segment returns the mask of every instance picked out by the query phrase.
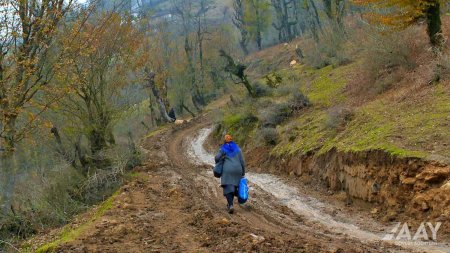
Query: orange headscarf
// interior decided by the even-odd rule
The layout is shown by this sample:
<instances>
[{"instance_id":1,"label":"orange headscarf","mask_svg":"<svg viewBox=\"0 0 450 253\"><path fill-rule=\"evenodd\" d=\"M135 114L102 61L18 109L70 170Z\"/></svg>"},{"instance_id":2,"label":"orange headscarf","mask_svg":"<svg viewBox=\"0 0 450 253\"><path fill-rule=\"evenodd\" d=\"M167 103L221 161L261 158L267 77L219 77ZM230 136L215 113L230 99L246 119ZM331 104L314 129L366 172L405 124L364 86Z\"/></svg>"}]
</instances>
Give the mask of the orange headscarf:
<instances>
[{"instance_id":1,"label":"orange headscarf","mask_svg":"<svg viewBox=\"0 0 450 253\"><path fill-rule=\"evenodd\" d=\"M228 143L232 141L233 139L231 135L227 134L228 135L225 135L224 139L226 144L227 143Z\"/></svg>"}]
</instances>

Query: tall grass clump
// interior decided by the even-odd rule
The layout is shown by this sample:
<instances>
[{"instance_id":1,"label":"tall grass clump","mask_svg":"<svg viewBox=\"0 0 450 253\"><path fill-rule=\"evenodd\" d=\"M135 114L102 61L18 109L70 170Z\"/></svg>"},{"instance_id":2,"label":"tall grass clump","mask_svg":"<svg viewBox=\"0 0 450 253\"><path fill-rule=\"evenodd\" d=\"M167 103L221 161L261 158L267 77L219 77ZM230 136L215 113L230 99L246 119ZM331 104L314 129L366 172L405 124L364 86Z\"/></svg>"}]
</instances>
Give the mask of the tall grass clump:
<instances>
[{"instance_id":1,"label":"tall grass clump","mask_svg":"<svg viewBox=\"0 0 450 253\"><path fill-rule=\"evenodd\" d=\"M262 128L267 128L271 127L273 128L280 124L286 120L291 116L293 112L288 103L275 103L270 106L262 109L259 112L259 117L261 124Z\"/></svg>"},{"instance_id":2,"label":"tall grass clump","mask_svg":"<svg viewBox=\"0 0 450 253\"><path fill-rule=\"evenodd\" d=\"M351 58L348 52L346 45L348 37L344 30L340 29L334 29L328 28L324 33L319 36L319 40L317 41L310 40L306 45L304 51L305 62L310 66L314 68L319 69L331 65L335 67L347 64L351 62Z\"/></svg>"},{"instance_id":3,"label":"tall grass clump","mask_svg":"<svg viewBox=\"0 0 450 253\"><path fill-rule=\"evenodd\" d=\"M412 71L424 62L423 56L418 52L426 52L427 44L427 40L417 39L423 31L418 27L411 27L403 31L394 32L390 31L373 31L373 29L363 30L363 34L359 35L365 37L364 41L360 46L362 58L359 70L360 79L355 80L362 89L367 89L376 94L381 93L391 88L393 84L398 83L408 72Z\"/></svg>"},{"instance_id":4,"label":"tall grass clump","mask_svg":"<svg viewBox=\"0 0 450 253\"><path fill-rule=\"evenodd\" d=\"M251 105L244 105L238 110L234 110L225 112L222 119L217 122L217 126L215 131L215 135L220 138L227 133L233 135L235 141L241 145L245 145L249 139L247 139L251 136L251 132L254 130L258 123L258 119L255 115Z\"/></svg>"},{"instance_id":5,"label":"tall grass clump","mask_svg":"<svg viewBox=\"0 0 450 253\"><path fill-rule=\"evenodd\" d=\"M257 133L256 135L258 139L257 142L267 145L271 145L272 146L277 144L279 140L279 134L276 128L271 127L263 128L265 127L258 129Z\"/></svg>"}]
</instances>

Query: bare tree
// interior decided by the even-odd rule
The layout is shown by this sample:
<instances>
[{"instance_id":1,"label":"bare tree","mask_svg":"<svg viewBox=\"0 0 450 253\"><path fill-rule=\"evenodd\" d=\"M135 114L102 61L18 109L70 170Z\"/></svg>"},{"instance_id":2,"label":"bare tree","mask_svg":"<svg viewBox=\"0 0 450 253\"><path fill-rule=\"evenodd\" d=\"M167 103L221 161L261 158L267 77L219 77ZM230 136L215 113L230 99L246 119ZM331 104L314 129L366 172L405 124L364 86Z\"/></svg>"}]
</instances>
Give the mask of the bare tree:
<instances>
[{"instance_id":1,"label":"bare tree","mask_svg":"<svg viewBox=\"0 0 450 253\"><path fill-rule=\"evenodd\" d=\"M245 8L247 8L245 12L245 19L248 24L250 34L255 41L259 50L262 50L262 33L265 32L270 25L270 13L269 9L270 3L266 0L248 0Z\"/></svg>"},{"instance_id":2,"label":"bare tree","mask_svg":"<svg viewBox=\"0 0 450 253\"><path fill-rule=\"evenodd\" d=\"M185 54L187 58L188 64L188 72L190 83L193 87L191 96L193 104L199 112L206 103L205 100L204 95L200 87L196 72L195 63L195 52L193 43L191 40L190 35L192 31L193 23L195 16L195 7L193 2L188 0L172 0L172 5L176 15L181 19L184 36L184 48Z\"/></svg>"},{"instance_id":3,"label":"bare tree","mask_svg":"<svg viewBox=\"0 0 450 253\"><path fill-rule=\"evenodd\" d=\"M153 72L147 70L146 73L146 80L147 82L146 87L150 89L154 97L156 98L159 109L160 110L161 118L167 122L173 122L174 120L169 116L163 99L160 95L160 93L157 87L156 88L155 78L156 74Z\"/></svg>"},{"instance_id":4,"label":"bare tree","mask_svg":"<svg viewBox=\"0 0 450 253\"><path fill-rule=\"evenodd\" d=\"M246 73L245 75L246 66L242 64L236 63L232 57L222 49L220 51L220 55L227 61L227 65L225 66L224 70L232 76L236 77L240 80L234 81L236 85L237 84L243 84L251 97L256 97L256 95L253 88L248 79Z\"/></svg>"},{"instance_id":5,"label":"bare tree","mask_svg":"<svg viewBox=\"0 0 450 253\"><path fill-rule=\"evenodd\" d=\"M293 0L271 0L272 5L275 10L278 23L273 22L274 28L279 31L279 40L283 42L291 41L294 37L294 26L298 23L295 14L295 9L296 5L294 5L295 1Z\"/></svg>"},{"instance_id":6,"label":"bare tree","mask_svg":"<svg viewBox=\"0 0 450 253\"><path fill-rule=\"evenodd\" d=\"M206 16L209 11L215 7L210 0L200 0L198 9L194 17L195 22L197 27L196 36L196 41L198 52L198 56L200 71L200 78L199 83L200 81L201 90L204 90L205 80L204 52L204 46L205 36L210 33L207 30L207 20ZM202 93L203 106L206 102L203 96L203 91Z\"/></svg>"},{"instance_id":7,"label":"bare tree","mask_svg":"<svg viewBox=\"0 0 450 253\"><path fill-rule=\"evenodd\" d=\"M332 25L336 28L342 29L343 25L343 20L345 13L345 0L321 0L323 1L324 9L325 12Z\"/></svg>"},{"instance_id":8,"label":"bare tree","mask_svg":"<svg viewBox=\"0 0 450 253\"><path fill-rule=\"evenodd\" d=\"M17 163L15 155L16 146L32 129L37 118L53 104L60 96L44 99L44 93L49 90L56 91L50 88L51 82L60 67L63 50L56 53L53 44L57 36L60 23L69 11L73 11L73 0L48 0L44 1L32 0L2 0L0 4L0 146L4 150L0 152L0 168L6 175L6 186L3 192L3 213L8 213L11 208L11 202L15 181Z\"/></svg>"},{"instance_id":9,"label":"bare tree","mask_svg":"<svg viewBox=\"0 0 450 253\"><path fill-rule=\"evenodd\" d=\"M31 0L18 1L8 0L3 0L0 11L0 84L0 136L7 154L13 152L18 141L22 140L35 118L31 118L28 123L18 126L17 121L20 115L26 113L25 107L29 106L40 92L46 89L55 74L60 57L52 55L52 44L57 33L57 28L64 15L72 9L72 0L67 1L61 0L49 0L45 1ZM50 106L44 106L34 115L38 115Z\"/></svg>"},{"instance_id":10,"label":"bare tree","mask_svg":"<svg viewBox=\"0 0 450 253\"><path fill-rule=\"evenodd\" d=\"M88 173L88 169L107 168L110 164L109 159L105 159L102 151L116 144L115 137L113 131L115 120L126 107L125 103L119 103L123 88L134 80L128 76L130 72L139 66L140 60L135 53L140 46L142 39L134 28L131 21L117 13L110 13L93 17L73 40L61 39L60 47L73 43L78 46L72 48L69 55L70 59L64 69L64 75L69 77L64 81L69 94L59 101L58 114L64 117L66 122L77 126L74 135L86 137L87 150L85 153L80 141L75 144L83 173ZM93 38L89 43L83 44L86 37Z\"/></svg>"},{"instance_id":11,"label":"bare tree","mask_svg":"<svg viewBox=\"0 0 450 253\"><path fill-rule=\"evenodd\" d=\"M245 55L249 53L247 46L249 41L249 33L247 29L247 25L244 18L244 5L243 0L234 0L233 5L234 12L233 14L232 21L235 26L239 31L241 36L239 43Z\"/></svg>"}]
</instances>

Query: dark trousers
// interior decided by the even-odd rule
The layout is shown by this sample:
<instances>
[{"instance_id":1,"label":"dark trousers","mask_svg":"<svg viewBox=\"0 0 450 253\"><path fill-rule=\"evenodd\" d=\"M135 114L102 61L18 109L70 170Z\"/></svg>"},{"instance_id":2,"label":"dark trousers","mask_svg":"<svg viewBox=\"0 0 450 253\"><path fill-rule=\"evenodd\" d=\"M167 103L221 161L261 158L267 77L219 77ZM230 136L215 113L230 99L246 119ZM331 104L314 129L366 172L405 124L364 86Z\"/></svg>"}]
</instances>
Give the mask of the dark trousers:
<instances>
[{"instance_id":1,"label":"dark trousers","mask_svg":"<svg viewBox=\"0 0 450 253\"><path fill-rule=\"evenodd\" d=\"M236 196L238 199L238 204L239 202L241 204L246 202L239 198L238 193L238 187L233 186L232 187L234 187L234 191L231 191L230 188L231 186L227 185L228 186L223 186L224 190L224 195L227 201L228 206L232 206L233 205L234 197Z\"/></svg>"},{"instance_id":2,"label":"dark trousers","mask_svg":"<svg viewBox=\"0 0 450 253\"><path fill-rule=\"evenodd\" d=\"M233 206L233 203L235 194L233 193L229 193L225 195L225 196L227 200L228 206Z\"/></svg>"}]
</instances>

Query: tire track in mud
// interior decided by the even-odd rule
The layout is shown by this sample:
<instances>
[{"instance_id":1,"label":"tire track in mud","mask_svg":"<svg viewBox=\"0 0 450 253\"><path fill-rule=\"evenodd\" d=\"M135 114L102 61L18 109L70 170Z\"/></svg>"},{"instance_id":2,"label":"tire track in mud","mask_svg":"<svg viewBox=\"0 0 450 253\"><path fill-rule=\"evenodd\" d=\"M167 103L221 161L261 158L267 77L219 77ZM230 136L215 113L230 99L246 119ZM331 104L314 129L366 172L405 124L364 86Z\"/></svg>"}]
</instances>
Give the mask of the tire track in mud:
<instances>
[{"instance_id":1,"label":"tire track in mud","mask_svg":"<svg viewBox=\"0 0 450 253\"><path fill-rule=\"evenodd\" d=\"M397 246L396 252L433 252L446 253L450 252L450 246L442 244L431 245L394 240L385 240L384 236L389 229L377 223L369 218L365 221L363 216L357 220L345 214L334 211L337 215L332 216L322 210L326 209L329 210L334 208L318 200L300 193L296 188L286 184L280 179L273 175L252 173L247 172L246 176L250 182L250 190L251 192L250 205L265 210L271 210L271 212L264 214L276 220L282 219L285 224L287 220L291 220L285 215L281 215L270 207L275 202L280 203L291 210L296 214L304 218L307 224L317 224L324 229L338 236L345 235L358 240L364 243L377 243L385 245L388 249L391 246ZM190 144L187 148L187 155L195 160L197 165L206 164L210 166L214 166L214 155L205 150L204 144L212 131L212 127L205 127L198 130L195 138L188 140ZM378 228L378 230L387 231L383 233L361 229L357 224L364 220L366 227ZM254 198L255 192L258 196L264 192L277 200L273 201L264 201L264 199ZM206 173L203 171L201 176L203 181L214 179L219 185L219 181L213 177L211 172ZM217 198L217 188L210 184L208 184L210 190L214 192ZM338 217L344 221L336 219ZM300 224L296 224L298 228Z\"/></svg>"}]
</instances>

